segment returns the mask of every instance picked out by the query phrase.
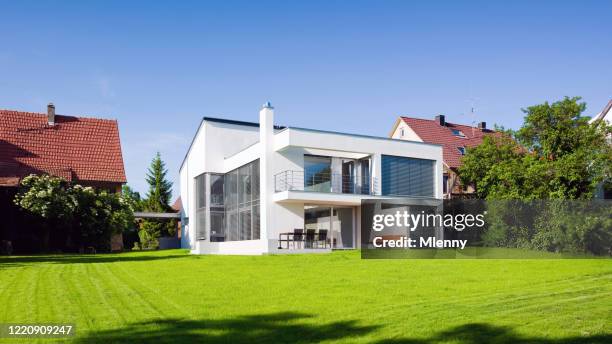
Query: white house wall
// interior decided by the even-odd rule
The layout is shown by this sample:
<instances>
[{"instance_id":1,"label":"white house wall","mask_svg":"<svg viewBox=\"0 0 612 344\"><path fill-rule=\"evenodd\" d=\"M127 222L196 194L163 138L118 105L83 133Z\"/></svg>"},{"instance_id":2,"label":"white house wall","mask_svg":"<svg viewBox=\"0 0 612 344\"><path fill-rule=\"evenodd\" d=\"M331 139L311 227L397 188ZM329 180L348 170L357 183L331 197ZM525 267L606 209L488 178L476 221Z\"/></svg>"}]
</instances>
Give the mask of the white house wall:
<instances>
[{"instance_id":1,"label":"white house wall","mask_svg":"<svg viewBox=\"0 0 612 344\"><path fill-rule=\"evenodd\" d=\"M315 203L355 205L354 218L355 227L358 234L360 223L359 199L372 197L365 195L348 195L332 193L285 192L275 193L274 175L286 171L304 171L304 155L313 153L338 158L353 158L371 156L372 177L377 179L374 195L380 195L381 179L381 154L435 160L435 196L442 199L442 150L441 146L416 142L295 128L289 128L282 130L271 130L273 115L264 108L260 114L260 120L267 136L260 132L260 127L204 120L199 129L180 171L180 187L184 213L190 220L185 227L181 246L191 248L193 253L238 254L256 254L276 252L278 244L278 233L289 232L304 226L304 204ZM226 173L260 158L260 173L266 171L267 175L260 175L260 207L261 240L216 242L195 240L195 178L203 173ZM355 244L359 243L358 235L355 239Z\"/></svg>"},{"instance_id":2,"label":"white house wall","mask_svg":"<svg viewBox=\"0 0 612 344\"><path fill-rule=\"evenodd\" d=\"M206 172L215 173L225 173L224 157L229 157L254 144L258 141L259 131L257 127L248 127L240 125L203 121L200 126L180 170L181 196L184 212L189 219L186 225L182 234L186 238L181 240L181 248L191 248L194 253L200 252L195 239L195 209L195 183L194 178Z\"/></svg>"},{"instance_id":3,"label":"white house wall","mask_svg":"<svg viewBox=\"0 0 612 344\"><path fill-rule=\"evenodd\" d=\"M401 119L398 119L399 122L392 134L391 137L395 139L399 139L419 142L423 142L423 141L410 126ZM403 131L403 136L402 134Z\"/></svg>"}]
</instances>

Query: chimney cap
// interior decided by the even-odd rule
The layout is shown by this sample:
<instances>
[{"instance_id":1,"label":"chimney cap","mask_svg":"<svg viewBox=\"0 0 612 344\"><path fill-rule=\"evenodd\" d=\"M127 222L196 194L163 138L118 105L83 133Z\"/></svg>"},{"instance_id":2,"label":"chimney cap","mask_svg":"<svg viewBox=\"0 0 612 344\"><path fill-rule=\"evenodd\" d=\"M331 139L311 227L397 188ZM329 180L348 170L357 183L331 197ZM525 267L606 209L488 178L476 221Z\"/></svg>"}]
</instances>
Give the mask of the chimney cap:
<instances>
[{"instance_id":1,"label":"chimney cap","mask_svg":"<svg viewBox=\"0 0 612 344\"><path fill-rule=\"evenodd\" d=\"M271 104L271 102L267 101L267 102L263 104L262 108L274 109L274 108Z\"/></svg>"}]
</instances>

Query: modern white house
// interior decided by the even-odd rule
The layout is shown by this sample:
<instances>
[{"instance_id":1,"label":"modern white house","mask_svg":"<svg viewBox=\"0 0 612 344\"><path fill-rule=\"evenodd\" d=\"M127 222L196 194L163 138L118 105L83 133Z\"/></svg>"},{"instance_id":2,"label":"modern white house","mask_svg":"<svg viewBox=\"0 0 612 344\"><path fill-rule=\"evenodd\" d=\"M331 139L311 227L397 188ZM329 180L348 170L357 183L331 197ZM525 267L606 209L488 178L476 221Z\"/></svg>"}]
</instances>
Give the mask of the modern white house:
<instances>
[{"instance_id":1,"label":"modern white house","mask_svg":"<svg viewBox=\"0 0 612 344\"><path fill-rule=\"evenodd\" d=\"M205 117L201 122L180 168L180 194L182 202L181 245L196 254L248 254L326 252L336 249L350 249L359 247L360 217L361 199L409 197L442 199L443 154L441 145L319 130L274 126L274 108L268 103L261 109L259 123L255 123Z\"/></svg>"}]
</instances>

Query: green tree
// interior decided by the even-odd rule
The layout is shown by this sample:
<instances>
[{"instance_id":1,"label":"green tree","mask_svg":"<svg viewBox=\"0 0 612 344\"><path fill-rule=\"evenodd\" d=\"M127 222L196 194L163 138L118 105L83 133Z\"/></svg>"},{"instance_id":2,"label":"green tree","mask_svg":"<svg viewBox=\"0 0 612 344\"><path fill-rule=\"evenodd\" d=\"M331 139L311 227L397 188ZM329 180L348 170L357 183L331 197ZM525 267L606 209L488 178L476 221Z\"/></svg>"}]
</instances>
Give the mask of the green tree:
<instances>
[{"instance_id":1,"label":"green tree","mask_svg":"<svg viewBox=\"0 0 612 344\"><path fill-rule=\"evenodd\" d=\"M147 193L147 198L144 202L144 210L154 212L166 212L171 211L170 201L172 194L172 183L167 180L167 170L159 152L158 152L152 161L150 166L147 171L146 180L149 185L149 189ZM174 235L176 228L176 221L172 220L159 220L149 219L144 221L143 220L139 235L142 248L157 248L158 242L158 238L163 235Z\"/></svg>"},{"instance_id":2,"label":"green tree","mask_svg":"<svg viewBox=\"0 0 612 344\"><path fill-rule=\"evenodd\" d=\"M612 132L612 128L603 121L591 124L588 117L582 116L586 106L578 97L566 98L561 101L536 105L524 109L524 123L518 131L501 131L498 136L485 138L481 145L467 150L459 174L463 182L474 185L479 197L487 200L488 222L489 226L483 237L484 245L535 249L559 252L587 252L602 254L612 249L612 223L609 219L610 209L598 202L583 202L592 198L598 184L610 182L612 174L612 147L607 140Z\"/></svg>"},{"instance_id":3,"label":"green tree","mask_svg":"<svg viewBox=\"0 0 612 344\"><path fill-rule=\"evenodd\" d=\"M110 250L110 239L113 234L119 234L133 226L134 221L133 212L130 201L120 194L110 193L106 191L97 191L90 187L83 187L75 184L71 191L77 201L77 205L74 212L75 228L78 228L74 236L76 242L79 247L85 247L92 246L105 251Z\"/></svg>"},{"instance_id":4,"label":"green tree","mask_svg":"<svg viewBox=\"0 0 612 344\"><path fill-rule=\"evenodd\" d=\"M55 239L56 249L92 246L99 250L108 250L110 246L110 238L112 234L120 233L134 224L132 202L121 195L69 183L63 179L46 175L30 175L22 180L21 187L14 200L16 204L37 218L42 230L41 241L42 251L48 251L50 238Z\"/></svg>"},{"instance_id":5,"label":"green tree","mask_svg":"<svg viewBox=\"0 0 612 344\"><path fill-rule=\"evenodd\" d=\"M144 202L141 197L139 192L133 190L129 185L126 184L122 186L122 193L121 191L122 196L125 200L125 201L129 203L131 207L134 211L142 211L144 207Z\"/></svg>"},{"instance_id":6,"label":"green tree","mask_svg":"<svg viewBox=\"0 0 612 344\"><path fill-rule=\"evenodd\" d=\"M479 197L489 199L580 199L591 198L597 185L610 179L612 172L612 149L605 139L612 132L611 127L602 122L592 124L588 123L589 117L581 116L587 106L579 101L579 97L567 98L551 104L546 103L522 109L525 114L523 127L516 131L502 131L498 137L484 139L483 144L467 150L459 174L463 182L475 185Z\"/></svg>"},{"instance_id":7,"label":"green tree","mask_svg":"<svg viewBox=\"0 0 612 344\"><path fill-rule=\"evenodd\" d=\"M60 231L64 230L65 224L71 222L76 204L76 200L69 191L70 184L63 179L46 175L32 175L26 177L22 180L19 192L15 196L14 203L19 206L33 216L41 218L40 224L41 248L44 251L48 251L50 238L52 234L51 231Z\"/></svg>"},{"instance_id":8,"label":"green tree","mask_svg":"<svg viewBox=\"0 0 612 344\"><path fill-rule=\"evenodd\" d=\"M156 211L161 212L170 210L170 201L172 194L172 182L167 180L167 171L165 164L162 160L159 151L153 159L146 175L146 180L149 185L149 189L147 193L147 209L150 211Z\"/></svg>"}]
</instances>

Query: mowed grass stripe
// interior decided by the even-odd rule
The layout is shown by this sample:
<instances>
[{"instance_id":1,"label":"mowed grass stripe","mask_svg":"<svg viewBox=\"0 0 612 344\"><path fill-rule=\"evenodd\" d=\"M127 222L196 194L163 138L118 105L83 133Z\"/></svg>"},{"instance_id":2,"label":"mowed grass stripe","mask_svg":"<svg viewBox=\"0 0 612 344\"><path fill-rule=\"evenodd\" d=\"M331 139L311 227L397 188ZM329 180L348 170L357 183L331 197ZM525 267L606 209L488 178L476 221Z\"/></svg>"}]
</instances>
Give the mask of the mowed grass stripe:
<instances>
[{"instance_id":1,"label":"mowed grass stripe","mask_svg":"<svg viewBox=\"0 0 612 344\"><path fill-rule=\"evenodd\" d=\"M111 313L108 321L125 324L129 318L123 315L122 307L117 307L116 305L121 303L122 295L116 291L120 286L108 282L108 271L102 267L108 264L104 263L95 263L86 265L88 271L87 276L88 281L92 288L90 288L92 294L95 293L103 306L107 312Z\"/></svg>"},{"instance_id":2,"label":"mowed grass stripe","mask_svg":"<svg viewBox=\"0 0 612 344\"><path fill-rule=\"evenodd\" d=\"M18 292L20 283L23 283L25 273L26 275L28 269L22 268L20 269L13 269L10 272L6 270L0 271L0 303L5 306L0 308L0 318L3 322L7 322L11 317L15 315L15 311L12 308L15 301L14 295ZM9 273L12 278L8 279Z\"/></svg>"},{"instance_id":3,"label":"mowed grass stripe","mask_svg":"<svg viewBox=\"0 0 612 344\"><path fill-rule=\"evenodd\" d=\"M147 285L136 278L133 274L120 264L116 264L110 272L114 277L124 285L134 291L138 296L144 300L148 300L138 293L140 291L145 291L151 295L155 296L156 303L149 303L157 312L158 316L163 316L168 312L162 311L161 307L157 306L157 304L166 304L166 308L170 310L170 313L174 315L179 314L183 317L187 318L191 315L183 311L185 309L172 300L177 296L173 293L164 293L157 290L151 285Z\"/></svg>"},{"instance_id":4,"label":"mowed grass stripe","mask_svg":"<svg viewBox=\"0 0 612 344\"><path fill-rule=\"evenodd\" d=\"M106 264L102 267L105 269L105 275L111 285L116 289L115 292L119 297L121 305L133 315L126 321L131 322L129 319L140 318L153 319L166 317L166 313L152 301L148 298L143 296L139 287L126 282L121 276L123 273L121 267L121 263L113 263L111 264ZM124 273L128 274L131 272L127 271Z\"/></svg>"},{"instance_id":5,"label":"mowed grass stripe","mask_svg":"<svg viewBox=\"0 0 612 344\"><path fill-rule=\"evenodd\" d=\"M86 267L82 264L75 264L66 265L66 270L70 275L65 280L68 293L71 297L68 302L74 303L80 311L79 316L76 320L77 327L80 331L87 330L96 330L98 327L94 315L96 312L95 305L96 303L94 298L90 296L87 290L84 286Z\"/></svg>"},{"instance_id":6,"label":"mowed grass stripe","mask_svg":"<svg viewBox=\"0 0 612 344\"><path fill-rule=\"evenodd\" d=\"M76 317L80 341L132 343L146 335L147 342L175 341L182 342L247 342L249 333L256 330L279 340L304 342L308 337L327 342L368 343L392 337L400 339L430 338L440 331L452 331L454 327L478 323L492 327L481 329L485 337L501 335L509 344L513 334L504 334L509 328L542 344L546 344L548 339L609 334L612 321L612 260L360 260L358 252L337 252L321 255L239 257L235 256L190 256L184 251L157 251L95 256L69 257L50 263L42 259L22 262L0 257L0 263L9 262L0 277L0 283L14 281L10 289L31 283L31 277L25 271L40 270L40 284L31 284L43 296L32 301L39 303L32 317L48 317L64 308ZM22 297L15 290L3 290L0 299L9 301L6 318L23 317L13 299ZM338 330L337 322L361 326L375 326L355 336L356 330ZM264 320L267 315L297 314L295 318L271 322ZM57 294L61 302L45 309ZM156 323L143 326L135 324L151 320ZM328 326L330 337L324 329L320 338L315 334ZM170 318L189 321L166 322ZM43 288L47 284L56 284L53 288ZM449 336L448 342L460 342Z\"/></svg>"}]
</instances>

